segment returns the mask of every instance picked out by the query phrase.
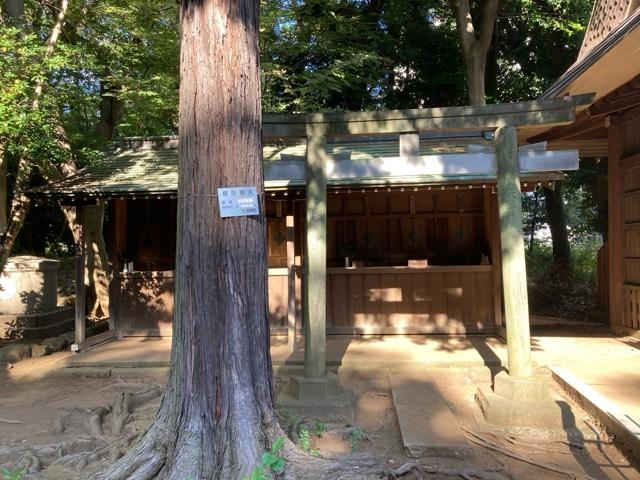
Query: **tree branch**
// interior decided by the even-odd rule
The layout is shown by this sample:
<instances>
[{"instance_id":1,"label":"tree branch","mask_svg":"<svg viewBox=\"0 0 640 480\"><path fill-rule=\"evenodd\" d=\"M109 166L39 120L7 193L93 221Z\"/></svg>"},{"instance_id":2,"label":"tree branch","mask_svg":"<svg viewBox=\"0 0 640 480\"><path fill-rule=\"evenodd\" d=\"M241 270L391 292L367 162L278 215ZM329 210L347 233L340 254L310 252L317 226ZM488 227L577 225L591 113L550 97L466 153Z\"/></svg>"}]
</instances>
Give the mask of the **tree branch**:
<instances>
[{"instance_id":1,"label":"tree branch","mask_svg":"<svg viewBox=\"0 0 640 480\"><path fill-rule=\"evenodd\" d=\"M489 49L493 36L497 15L499 0L486 0L483 16L481 29L477 47L485 54Z\"/></svg>"},{"instance_id":2,"label":"tree branch","mask_svg":"<svg viewBox=\"0 0 640 480\"><path fill-rule=\"evenodd\" d=\"M57 41L59 37L65 22L69 0L62 0L61 2L60 9L47 44L47 48L45 54L45 58L49 58L53 55ZM37 108L38 100L42 93L44 86L44 79L39 79L36 85L35 91L34 108Z\"/></svg>"},{"instance_id":3,"label":"tree branch","mask_svg":"<svg viewBox=\"0 0 640 480\"><path fill-rule=\"evenodd\" d=\"M456 17L456 26L458 33L458 35L462 45L463 55L466 62L473 55L473 51L476 45L476 40L475 31L471 14L470 4L468 0L451 0L451 4L454 10ZM497 2L497 0L490 0Z\"/></svg>"}]
</instances>

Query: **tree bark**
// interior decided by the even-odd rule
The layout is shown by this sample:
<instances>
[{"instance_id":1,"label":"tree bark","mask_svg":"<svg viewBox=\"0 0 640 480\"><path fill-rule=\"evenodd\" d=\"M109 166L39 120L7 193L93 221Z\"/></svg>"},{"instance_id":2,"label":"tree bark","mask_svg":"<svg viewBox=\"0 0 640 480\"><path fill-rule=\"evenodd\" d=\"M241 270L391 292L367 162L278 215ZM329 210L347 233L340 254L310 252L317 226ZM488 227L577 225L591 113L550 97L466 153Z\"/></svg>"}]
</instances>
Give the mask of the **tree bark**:
<instances>
[{"instance_id":1,"label":"tree bark","mask_svg":"<svg viewBox=\"0 0 640 480\"><path fill-rule=\"evenodd\" d=\"M115 130L120 122L123 111L123 102L115 96L115 89L111 86L101 82L100 91L101 89L100 117L97 129L98 134L106 141L109 141L113 139L115 134Z\"/></svg>"},{"instance_id":2,"label":"tree bark","mask_svg":"<svg viewBox=\"0 0 640 480\"><path fill-rule=\"evenodd\" d=\"M89 313L90 317L95 318L101 318L108 317L109 313L109 270L108 257L105 243L102 235L103 229L105 209L105 202L100 202L97 206L84 206L84 236L86 257L85 280L85 284L89 287L88 292L92 292L92 306Z\"/></svg>"},{"instance_id":3,"label":"tree bark","mask_svg":"<svg viewBox=\"0 0 640 480\"><path fill-rule=\"evenodd\" d=\"M485 79L485 56L476 51L466 62L467 82L468 93L470 105L486 105Z\"/></svg>"},{"instance_id":4,"label":"tree bark","mask_svg":"<svg viewBox=\"0 0 640 480\"><path fill-rule=\"evenodd\" d=\"M450 0L453 9L456 17L456 26L461 45L463 58L465 65L467 77L467 85L470 105L486 105L485 82L486 61L496 21L499 0L485 0L482 14L480 31L475 27L469 0Z\"/></svg>"},{"instance_id":5,"label":"tree bark","mask_svg":"<svg viewBox=\"0 0 640 480\"><path fill-rule=\"evenodd\" d=\"M567 272L571 272L571 255L567 229L566 218L563 204L561 183L557 182L554 190L544 188L545 202L545 206L547 217L551 232L554 264L557 269Z\"/></svg>"},{"instance_id":6,"label":"tree bark","mask_svg":"<svg viewBox=\"0 0 640 480\"><path fill-rule=\"evenodd\" d=\"M28 184L29 177L27 173L28 170L19 168L14 187L14 195L11 204L9 223L2 237L2 243L0 246L0 272L3 271L7 261L15 243L17 236L24 222L30 207L30 200L25 194L26 188Z\"/></svg>"},{"instance_id":7,"label":"tree bark","mask_svg":"<svg viewBox=\"0 0 640 480\"><path fill-rule=\"evenodd\" d=\"M530 235L528 247L529 252L532 252L533 250L535 238L535 232L539 219L538 217L540 190L537 187L534 191L534 201L532 217L530 227Z\"/></svg>"},{"instance_id":8,"label":"tree bark","mask_svg":"<svg viewBox=\"0 0 640 480\"><path fill-rule=\"evenodd\" d=\"M0 239L4 234L7 227L7 202L8 198L7 171L7 161L5 155L5 139L0 138Z\"/></svg>"},{"instance_id":9,"label":"tree bark","mask_svg":"<svg viewBox=\"0 0 640 480\"><path fill-rule=\"evenodd\" d=\"M114 479L137 478L183 479L188 478L239 479L253 470L277 428L272 401L272 375L270 358L266 292L267 267L266 263L264 202L261 195L261 215L221 219L218 207L217 188L225 186L256 186L259 192L263 189L261 154L261 113L258 62L258 0L183 0L181 18L180 149L176 283L172 352L168 385L155 421L137 446L98 478Z\"/></svg>"},{"instance_id":10,"label":"tree bark","mask_svg":"<svg viewBox=\"0 0 640 480\"><path fill-rule=\"evenodd\" d=\"M24 0L5 0L5 9L7 13L8 18L13 20L17 20L24 17L25 13L24 4Z\"/></svg>"}]
</instances>

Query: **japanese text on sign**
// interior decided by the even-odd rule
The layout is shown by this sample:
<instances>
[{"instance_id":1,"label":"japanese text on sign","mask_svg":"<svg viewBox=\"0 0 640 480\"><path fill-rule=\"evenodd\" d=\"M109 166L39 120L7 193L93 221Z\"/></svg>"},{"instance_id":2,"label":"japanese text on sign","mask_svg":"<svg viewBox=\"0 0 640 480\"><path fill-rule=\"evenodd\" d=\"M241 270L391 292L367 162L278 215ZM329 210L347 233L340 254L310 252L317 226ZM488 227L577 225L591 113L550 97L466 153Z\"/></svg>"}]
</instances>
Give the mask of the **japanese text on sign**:
<instances>
[{"instance_id":1,"label":"japanese text on sign","mask_svg":"<svg viewBox=\"0 0 640 480\"><path fill-rule=\"evenodd\" d=\"M231 217L258 215L259 211L256 187L240 187L218 188L218 195L220 214L222 218Z\"/></svg>"}]
</instances>

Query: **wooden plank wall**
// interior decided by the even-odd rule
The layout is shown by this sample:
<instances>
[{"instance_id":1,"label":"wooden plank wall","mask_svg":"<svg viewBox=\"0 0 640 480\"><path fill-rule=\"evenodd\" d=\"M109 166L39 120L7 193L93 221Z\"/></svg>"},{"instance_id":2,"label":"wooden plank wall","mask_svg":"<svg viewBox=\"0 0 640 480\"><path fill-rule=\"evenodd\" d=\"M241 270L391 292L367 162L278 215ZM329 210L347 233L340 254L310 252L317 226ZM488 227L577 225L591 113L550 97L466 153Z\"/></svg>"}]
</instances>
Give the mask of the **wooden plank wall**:
<instances>
[{"instance_id":1,"label":"wooden plank wall","mask_svg":"<svg viewBox=\"0 0 640 480\"><path fill-rule=\"evenodd\" d=\"M406 265L409 259L428 258L430 266L440 263L474 264L468 267L436 267L382 271L378 268L350 269L332 268L328 280L328 333L458 333L484 330L493 325L495 309L495 288L494 269L489 265L480 266L481 255L493 256L487 234L492 225L483 212L492 206L489 190L467 189L445 191L342 193L329 195L328 244L329 266L343 267L346 254L368 265ZM117 273L113 284L114 318L118 319L117 329L120 335L170 335L173 306L173 271L153 271L148 272ZM304 200L269 199L266 203L267 223L267 251L269 267L269 318L273 332L286 331L288 306L286 215L293 215L295 220L295 260L300 266L304 244ZM148 221L154 223L162 210L166 213L163 223L172 222L174 208L140 200L115 202L113 211L115 221L111 235L115 239L112 259L123 253L135 252L136 268L163 266L169 256L167 241L154 246L147 239L176 238L167 233L175 231L175 225L151 231L143 225ZM298 331L303 327L302 300L304 284L299 266L296 272L295 309ZM128 239L122 235L128 229Z\"/></svg>"},{"instance_id":2,"label":"wooden plank wall","mask_svg":"<svg viewBox=\"0 0 640 480\"><path fill-rule=\"evenodd\" d=\"M269 319L271 328L286 328L287 324L288 304L288 270L285 268L278 268L269 270L268 285L268 301Z\"/></svg>"},{"instance_id":3,"label":"wooden plank wall","mask_svg":"<svg viewBox=\"0 0 640 480\"><path fill-rule=\"evenodd\" d=\"M115 272L114 277L111 304L113 308L112 314L117 320L118 335L131 336L171 336L172 328L175 283L173 271L158 271L156 272ZM271 327L276 333L287 328L288 272L284 269L270 269L268 281L268 293L269 319ZM296 295L296 311L300 316L301 301L298 281L298 288Z\"/></svg>"},{"instance_id":4,"label":"wooden plank wall","mask_svg":"<svg viewBox=\"0 0 640 480\"><path fill-rule=\"evenodd\" d=\"M135 271L160 271L173 270L175 263L177 208L177 203L175 199L116 199L110 201L105 228L106 243L109 247L110 260L114 269L121 271L125 261L133 262Z\"/></svg>"},{"instance_id":5,"label":"wooden plank wall","mask_svg":"<svg viewBox=\"0 0 640 480\"><path fill-rule=\"evenodd\" d=\"M156 272L114 272L114 289L116 296L113 303L117 320L118 335L131 335L156 336L171 335L173 315L175 281L174 283L174 271L160 271Z\"/></svg>"},{"instance_id":6,"label":"wooden plank wall","mask_svg":"<svg viewBox=\"0 0 640 480\"><path fill-rule=\"evenodd\" d=\"M328 194L327 243L327 262L329 267L345 267L345 256L361 266L388 266L407 265L408 259L428 259L430 265L477 265L481 263L481 255L492 257L490 233L491 222L487 223L486 208L486 199L490 189L465 189L441 191L435 187L433 191L426 191L423 186L417 193L408 187L406 192L396 191L341 192ZM301 256L304 249L304 202L280 199L266 199L268 264L270 268L287 268L286 241L286 215L295 215L295 256Z\"/></svg>"},{"instance_id":7,"label":"wooden plank wall","mask_svg":"<svg viewBox=\"0 0 640 480\"><path fill-rule=\"evenodd\" d=\"M640 329L640 108L635 108L623 115L619 120L619 166L621 190L621 213L622 233L621 244L622 268L621 275L623 283L622 290L622 302L623 328L634 330ZM610 251L611 256L616 252Z\"/></svg>"},{"instance_id":8,"label":"wooden plank wall","mask_svg":"<svg viewBox=\"0 0 640 480\"><path fill-rule=\"evenodd\" d=\"M430 264L441 265L480 264L481 255L490 255L484 227L483 212L484 193L482 189L467 189L440 191L430 191L422 190L414 192L408 187L406 192L373 192L333 193L328 196L327 257L328 267L345 267L345 256L363 266L383 266L406 265L409 259L428 259Z\"/></svg>"},{"instance_id":9,"label":"wooden plank wall","mask_svg":"<svg viewBox=\"0 0 640 480\"><path fill-rule=\"evenodd\" d=\"M491 266L472 266L468 267L435 267L419 268L399 267L395 268L385 267L356 269L338 268L328 270L327 326L330 333L446 333L450 334L486 331L494 327L494 298Z\"/></svg>"},{"instance_id":10,"label":"wooden plank wall","mask_svg":"<svg viewBox=\"0 0 640 480\"><path fill-rule=\"evenodd\" d=\"M629 285L625 285L623 289L625 325L625 327L634 330L640 330L640 286Z\"/></svg>"}]
</instances>

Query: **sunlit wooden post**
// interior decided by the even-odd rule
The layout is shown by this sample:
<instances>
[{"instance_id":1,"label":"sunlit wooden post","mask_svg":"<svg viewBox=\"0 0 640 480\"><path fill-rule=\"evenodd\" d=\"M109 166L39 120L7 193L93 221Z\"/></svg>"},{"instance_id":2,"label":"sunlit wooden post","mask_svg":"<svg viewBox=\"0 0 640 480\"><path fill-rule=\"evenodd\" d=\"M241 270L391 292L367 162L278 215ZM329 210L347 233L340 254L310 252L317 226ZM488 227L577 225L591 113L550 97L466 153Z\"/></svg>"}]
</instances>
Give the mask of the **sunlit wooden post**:
<instances>
[{"instance_id":1,"label":"sunlit wooden post","mask_svg":"<svg viewBox=\"0 0 640 480\"><path fill-rule=\"evenodd\" d=\"M76 208L76 227L78 231L76 246L75 271L75 341L72 347L72 351L79 351L80 345L84 342L86 337L85 318L86 303L85 272L85 263L86 251L84 229L84 214L83 207L79 205Z\"/></svg>"},{"instance_id":2,"label":"sunlit wooden post","mask_svg":"<svg viewBox=\"0 0 640 480\"><path fill-rule=\"evenodd\" d=\"M309 378L323 377L326 373L326 217L326 138L321 127L310 126L307 138L307 150L306 157L307 161L306 224L306 282L305 305L306 309L305 332L305 376Z\"/></svg>"},{"instance_id":3,"label":"sunlit wooden post","mask_svg":"<svg viewBox=\"0 0 640 480\"><path fill-rule=\"evenodd\" d=\"M525 257L522 221L522 211L517 136L516 128L511 126L497 128L495 135L500 228L502 259L503 289L505 308L509 375L516 377L531 377L531 357L530 332Z\"/></svg>"},{"instance_id":4,"label":"sunlit wooden post","mask_svg":"<svg viewBox=\"0 0 640 480\"><path fill-rule=\"evenodd\" d=\"M286 246L287 260L287 271L288 275L287 280L287 343L290 351L295 351L296 331L296 312L295 283L296 270L295 263L295 224L293 208L293 203L290 203L291 210L286 217L286 232L287 242Z\"/></svg>"}]
</instances>

